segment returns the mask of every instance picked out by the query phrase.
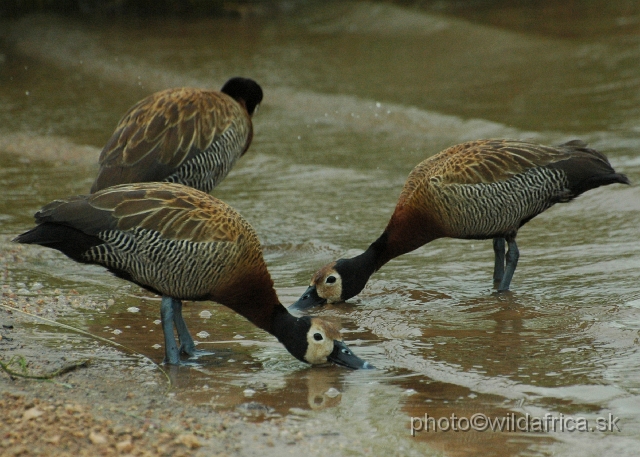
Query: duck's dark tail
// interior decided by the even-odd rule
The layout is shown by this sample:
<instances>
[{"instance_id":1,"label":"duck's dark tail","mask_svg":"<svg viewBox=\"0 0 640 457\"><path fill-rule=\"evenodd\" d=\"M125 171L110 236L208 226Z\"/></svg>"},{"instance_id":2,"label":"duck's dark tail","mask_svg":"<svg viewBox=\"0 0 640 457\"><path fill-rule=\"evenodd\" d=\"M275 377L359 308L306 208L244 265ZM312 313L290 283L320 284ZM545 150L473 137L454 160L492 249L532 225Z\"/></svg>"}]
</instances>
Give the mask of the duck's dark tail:
<instances>
[{"instance_id":1,"label":"duck's dark tail","mask_svg":"<svg viewBox=\"0 0 640 457\"><path fill-rule=\"evenodd\" d=\"M588 147L587 144L579 140L575 140L559 145L558 149L566 151L566 157L548 166L551 168L561 169L566 175L569 182L569 186L571 193L570 198L574 198L587 191L602 186L617 183L630 184L629 179L624 175L615 171L604 154Z\"/></svg>"},{"instance_id":2,"label":"duck's dark tail","mask_svg":"<svg viewBox=\"0 0 640 457\"><path fill-rule=\"evenodd\" d=\"M94 236L88 235L76 229L65 225L49 222L45 222L38 225L30 230L19 235L11 241L24 244L37 244L46 247L58 250L74 260L81 262L87 262L83 255L86 252L92 247L102 243L100 239Z\"/></svg>"}]
</instances>

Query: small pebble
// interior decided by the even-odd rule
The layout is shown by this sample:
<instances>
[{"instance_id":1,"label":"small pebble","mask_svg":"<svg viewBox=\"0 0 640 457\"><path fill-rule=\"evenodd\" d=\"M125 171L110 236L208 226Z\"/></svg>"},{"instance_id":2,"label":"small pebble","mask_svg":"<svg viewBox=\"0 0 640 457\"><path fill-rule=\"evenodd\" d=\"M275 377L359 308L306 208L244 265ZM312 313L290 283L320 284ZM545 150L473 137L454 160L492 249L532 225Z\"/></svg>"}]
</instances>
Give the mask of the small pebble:
<instances>
[{"instance_id":1,"label":"small pebble","mask_svg":"<svg viewBox=\"0 0 640 457\"><path fill-rule=\"evenodd\" d=\"M45 413L36 407L32 407L24 412L23 416L23 420L27 421L38 417Z\"/></svg>"},{"instance_id":2,"label":"small pebble","mask_svg":"<svg viewBox=\"0 0 640 457\"><path fill-rule=\"evenodd\" d=\"M45 442L55 445L58 445L60 441L61 437L61 435L55 435L53 436L45 439Z\"/></svg>"},{"instance_id":3,"label":"small pebble","mask_svg":"<svg viewBox=\"0 0 640 457\"><path fill-rule=\"evenodd\" d=\"M340 395L340 391L338 389L331 387L325 393L326 396L330 398L334 398Z\"/></svg>"},{"instance_id":4,"label":"small pebble","mask_svg":"<svg viewBox=\"0 0 640 457\"><path fill-rule=\"evenodd\" d=\"M125 440L117 443L116 446L117 451L121 453L128 453L132 451L133 447L131 440Z\"/></svg>"},{"instance_id":5,"label":"small pebble","mask_svg":"<svg viewBox=\"0 0 640 457\"><path fill-rule=\"evenodd\" d=\"M176 438L176 443L182 444L184 445L190 449L195 449L201 447L202 445L196 436L192 434L182 434Z\"/></svg>"},{"instance_id":6,"label":"small pebble","mask_svg":"<svg viewBox=\"0 0 640 457\"><path fill-rule=\"evenodd\" d=\"M99 433L92 431L89 435L89 440L94 444L106 444L107 440L105 436Z\"/></svg>"},{"instance_id":7,"label":"small pebble","mask_svg":"<svg viewBox=\"0 0 640 457\"><path fill-rule=\"evenodd\" d=\"M311 413L310 412L304 409L296 407L291 407L289 410L290 413L299 416L307 416ZM282 436L283 435L287 434L288 432L286 429L281 432Z\"/></svg>"}]
</instances>

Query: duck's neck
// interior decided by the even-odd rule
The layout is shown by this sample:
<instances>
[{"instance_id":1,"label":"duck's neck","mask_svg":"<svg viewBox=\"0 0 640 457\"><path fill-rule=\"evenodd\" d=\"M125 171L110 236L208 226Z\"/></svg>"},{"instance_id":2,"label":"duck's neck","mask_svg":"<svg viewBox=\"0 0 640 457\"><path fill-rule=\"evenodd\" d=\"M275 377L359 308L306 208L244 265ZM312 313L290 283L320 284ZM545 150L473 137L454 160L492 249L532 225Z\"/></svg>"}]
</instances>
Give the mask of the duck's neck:
<instances>
[{"instance_id":1,"label":"duck's neck","mask_svg":"<svg viewBox=\"0 0 640 457\"><path fill-rule=\"evenodd\" d=\"M228 307L244 317L258 327L276 336L273 330L273 323L280 314L287 310L280 303L271 279L265 268L265 273L249 275L245 272L241 277L227 285L209 298Z\"/></svg>"},{"instance_id":2,"label":"duck's neck","mask_svg":"<svg viewBox=\"0 0 640 457\"><path fill-rule=\"evenodd\" d=\"M379 238L375 241L361 254L350 259L342 260L339 262L344 262L349 264L349 269L366 282L371 275L392 259L417 248L423 244L415 246L405 242L399 242L393 238L393 232L390 234L388 229L383 232Z\"/></svg>"},{"instance_id":3,"label":"duck's neck","mask_svg":"<svg viewBox=\"0 0 640 457\"><path fill-rule=\"evenodd\" d=\"M419 210L419 209L400 202L397 206L382 236L371 245L379 244L378 249L380 252L377 258L376 270L392 259L416 249L436 239L446 236L446 232L442 228L429 214Z\"/></svg>"},{"instance_id":4,"label":"duck's neck","mask_svg":"<svg viewBox=\"0 0 640 457\"><path fill-rule=\"evenodd\" d=\"M381 237L371 244L366 251L359 255L349 259L342 259L337 261L335 267L338 272L345 278L349 278L348 282L343 280L342 299L346 300L358 294L365 286L368 280L384 263L382 259L387 243L387 236L384 232Z\"/></svg>"},{"instance_id":5,"label":"duck's neck","mask_svg":"<svg viewBox=\"0 0 640 457\"><path fill-rule=\"evenodd\" d=\"M443 236L436 226L419 217L405 217L404 212L397 209L382 235L368 247L366 251L359 255L350 259L344 259L337 261L335 268L343 277L347 276L351 280L343 282L342 299L346 300L358 294L365 286L370 276L388 262L394 258L414 250L433 240ZM341 270L348 272L345 276Z\"/></svg>"},{"instance_id":6,"label":"duck's neck","mask_svg":"<svg viewBox=\"0 0 640 457\"><path fill-rule=\"evenodd\" d=\"M250 290L246 293L242 294L231 300L219 301L243 316L255 325L276 337L293 356L304 362L307 348L306 334L310 326L306 317L298 318L289 313L285 307L279 303L275 292L271 287L272 293L265 289L256 294Z\"/></svg>"},{"instance_id":7,"label":"duck's neck","mask_svg":"<svg viewBox=\"0 0 640 457\"><path fill-rule=\"evenodd\" d=\"M306 336L310 326L308 317L298 318L289 313L284 306L280 305L273 310L271 328L269 332L277 338L293 356L306 363L304 357L307 350L307 343Z\"/></svg>"}]
</instances>

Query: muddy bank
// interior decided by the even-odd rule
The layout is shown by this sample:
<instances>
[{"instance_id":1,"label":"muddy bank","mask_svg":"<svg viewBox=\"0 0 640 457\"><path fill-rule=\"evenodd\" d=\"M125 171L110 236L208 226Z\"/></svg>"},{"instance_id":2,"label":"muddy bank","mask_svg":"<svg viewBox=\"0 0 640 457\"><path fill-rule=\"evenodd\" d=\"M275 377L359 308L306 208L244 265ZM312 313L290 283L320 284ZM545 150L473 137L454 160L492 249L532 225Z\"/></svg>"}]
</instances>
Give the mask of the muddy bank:
<instances>
[{"instance_id":1,"label":"muddy bank","mask_svg":"<svg viewBox=\"0 0 640 457\"><path fill-rule=\"evenodd\" d=\"M72 289L47 291L38 281L29 284L11 281L6 264L25 262L25 248L3 239L0 268L3 273L0 307L0 362L15 375L0 368L0 455L75 455L84 456L107 455L200 455L204 456L221 455L325 455L328 448L337 453L350 448L367 455L366 444L343 438L339 430L327 428L312 420L303 420L306 411L292 409L287 416L275 414L266 406L248 397L229 410L220 410L209 404L184 401L175 386L190 375L190 368L161 366L145 356L131 351L115 342L68 326L57 321L74 315L107 310L114 304L113 300L93 300ZM48 380L37 380L20 376L46 376L66 367L78 365L85 361L89 362Z\"/></svg>"},{"instance_id":2,"label":"muddy bank","mask_svg":"<svg viewBox=\"0 0 640 457\"><path fill-rule=\"evenodd\" d=\"M321 2L303 12L248 22L234 20L85 22L57 17L26 17L0 30L0 245L1 303L89 332L90 336L12 312L14 329L4 329L0 356L23 355L31 373L50 372L75 361L91 358L92 364L56 378L57 384L10 379L0 372L3 389L25 389L26 398L5 400L19 414L12 417L12 431L71 414L87 415L87 429L70 437L54 430L37 432L48 440L94 446L104 436L113 452L132 453L169 445L167 452L262 454L272 453L487 456L554 455L636 455L640 433L640 306L637 186L607 186L550 209L527 224L518 235L522 255L510 295L496 295L491 288L492 254L490 241L439 240L383 266L356 300L313 312L342 322L344 337L357 354L379 368L365 373L333 368L312 369L297 361L272 337L224 307L210 303L185 303L185 318L196 341L217 353L206 366L169 372L172 388L156 365L164 355L158 298L109 274L102 268L74 263L60 253L36 246L17 246L9 240L32 226L34 212L54 198L87 192L95 175L97 157L121 115L134 103L155 90L184 85L217 88L231 75L251 76L262 84L266 96L256 120L253 146L213 194L238 210L255 228L265 249L265 258L283 305L301 296L314 270L330 261L358 254L384 230L408 173L418 162L449 145L484 137L522 137L553 145L579 137L608 156L615 169L640 182L638 35L626 33L638 23L632 11L623 17L599 12L597 24L616 23L601 33L571 37L517 26L520 8L477 11L510 19L506 28L379 3ZM497 420L513 415L596 419L610 415L618 418L619 430L602 433L409 433L410 417L471 417L478 413ZM573 14L569 21L544 14L546 30L592 30L583 16ZM215 428L226 417L239 450L198 431ZM172 426L160 420L174 409L186 415ZM163 431L137 436L148 420ZM201 448L180 442L182 434L195 435ZM103 419L125 424L112 433Z\"/></svg>"},{"instance_id":3,"label":"muddy bank","mask_svg":"<svg viewBox=\"0 0 640 457\"><path fill-rule=\"evenodd\" d=\"M74 351L67 348L68 335L60 334L61 349L53 348L46 340L59 329L19 311L48 315L61 313L59 301L46 297L31 299L20 296L4 288L0 311L0 361L6 364L15 356L27 362L24 371L18 363L12 363L9 368L20 374L39 375L53 372L64 366L88 359L88 365L45 381L26 379L0 371L0 451L1 455L74 455L85 456L108 455L199 455L203 456L306 455L326 455L329 448L338 453L349 448L367 456L366 444L344 440L339 430L328 430L313 421L301 421L302 416L274 417L265 422L256 422L264 413L265 407L249 399L231 411L215 411L210 405L197 405L177 399L172 386L172 373L162 373L168 367L158 367L144 357L122 353L108 346L97 344L89 351Z\"/></svg>"}]
</instances>

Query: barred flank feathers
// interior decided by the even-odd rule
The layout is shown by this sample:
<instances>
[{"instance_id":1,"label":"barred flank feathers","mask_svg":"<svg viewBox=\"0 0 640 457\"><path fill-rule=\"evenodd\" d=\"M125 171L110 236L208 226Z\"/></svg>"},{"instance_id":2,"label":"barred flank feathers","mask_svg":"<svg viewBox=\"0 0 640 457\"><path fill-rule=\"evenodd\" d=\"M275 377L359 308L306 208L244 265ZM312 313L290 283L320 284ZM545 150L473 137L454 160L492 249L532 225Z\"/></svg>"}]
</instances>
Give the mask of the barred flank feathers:
<instances>
[{"instance_id":1,"label":"barred flank feathers","mask_svg":"<svg viewBox=\"0 0 640 457\"><path fill-rule=\"evenodd\" d=\"M262 293L262 303L267 306L279 304L255 231L243 218L230 207L212 196L184 185L167 183L143 183L115 186L90 195L72 197L50 203L36 214L37 226L16 238L16 242L38 244L59 250L76 261L102 265L118 276L130 280L155 293L183 299L195 300L232 297L225 304L241 314L253 316L263 315L270 316L269 310L255 311L252 307L259 306L254 297L246 297L250 291L245 287L230 293L230 288L251 280Z\"/></svg>"},{"instance_id":2,"label":"barred flank feathers","mask_svg":"<svg viewBox=\"0 0 640 457\"><path fill-rule=\"evenodd\" d=\"M249 148L253 136L252 115L255 108L262 100L262 90L255 81L244 78L231 78L219 92L190 88L175 88L155 93L138 102L125 113L102 151L99 159L100 169L91 189L92 193L115 185L138 182L156 182L163 181L183 184L208 192L224 179L236 162Z\"/></svg>"},{"instance_id":3,"label":"barred flank feathers","mask_svg":"<svg viewBox=\"0 0 640 457\"><path fill-rule=\"evenodd\" d=\"M513 234L529 220L558 202L568 202L582 193L599 186L615 183L629 183L627 177L615 172L603 154L587 147L582 141L576 140L554 147L514 140L479 140L453 146L420 163L410 174L400 197L394 218L402 218L405 213L422 215L434 237L475 238L480 239ZM393 229L399 227L392 216L389 228ZM412 249L416 244L407 243Z\"/></svg>"}]
</instances>

